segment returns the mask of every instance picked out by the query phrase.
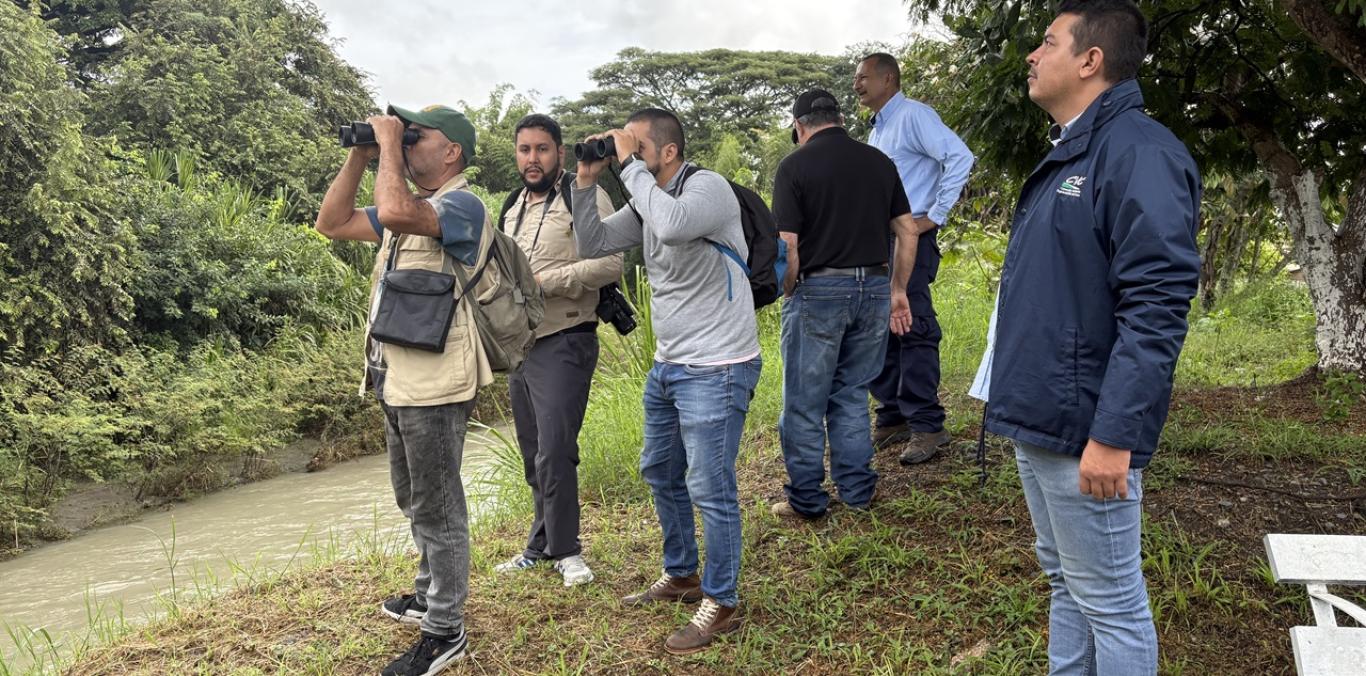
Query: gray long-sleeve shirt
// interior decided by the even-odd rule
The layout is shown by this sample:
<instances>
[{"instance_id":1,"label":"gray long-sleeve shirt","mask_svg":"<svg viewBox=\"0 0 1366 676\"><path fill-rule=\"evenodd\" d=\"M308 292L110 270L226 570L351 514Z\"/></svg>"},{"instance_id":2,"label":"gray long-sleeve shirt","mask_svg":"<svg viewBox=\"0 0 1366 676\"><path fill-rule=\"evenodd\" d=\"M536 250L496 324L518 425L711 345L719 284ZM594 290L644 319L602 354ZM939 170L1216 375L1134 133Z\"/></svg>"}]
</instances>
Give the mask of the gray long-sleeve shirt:
<instances>
[{"instance_id":1,"label":"gray long-sleeve shirt","mask_svg":"<svg viewBox=\"0 0 1366 676\"><path fill-rule=\"evenodd\" d=\"M759 353L751 288L743 270L710 243L715 242L733 249L743 259L748 257L737 201L728 183L719 175L703 169L689 178L680 192L678 188L686 163L662 190L640 160L636 160L622 172L622 180L632 197L632 203L645 221L643 225L628 206L601 220L595 205L595 189L573 189L574 234L581 257L602 257L641 245L653 295L651 309L656 338L656 360L693 365L732 362Z\"/></svg>"}]
</instances>

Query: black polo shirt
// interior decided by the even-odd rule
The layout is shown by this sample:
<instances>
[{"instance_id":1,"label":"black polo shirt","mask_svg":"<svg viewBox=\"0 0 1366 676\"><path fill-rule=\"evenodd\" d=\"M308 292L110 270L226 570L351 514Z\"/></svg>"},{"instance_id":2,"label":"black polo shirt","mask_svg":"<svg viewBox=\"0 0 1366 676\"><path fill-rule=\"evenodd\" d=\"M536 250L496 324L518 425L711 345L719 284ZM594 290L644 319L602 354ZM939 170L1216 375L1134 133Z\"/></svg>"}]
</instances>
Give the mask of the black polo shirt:
<instances>
[{"instance_id":1,"label":"black polo shirt","mask_svg":"<svg viewBox=\"0 0 1366 676\"><path fill-rule=\"evenodd\" d=\"M881 150L851 138L842 127L832 127L816 133L805 144L782 161L776 173L773 194L773 211L779 231L798 233L800 273L820 267L847 267L881 265L889 263L890 220L912 211L894 163Z\"/></svg>"}]
</instances>

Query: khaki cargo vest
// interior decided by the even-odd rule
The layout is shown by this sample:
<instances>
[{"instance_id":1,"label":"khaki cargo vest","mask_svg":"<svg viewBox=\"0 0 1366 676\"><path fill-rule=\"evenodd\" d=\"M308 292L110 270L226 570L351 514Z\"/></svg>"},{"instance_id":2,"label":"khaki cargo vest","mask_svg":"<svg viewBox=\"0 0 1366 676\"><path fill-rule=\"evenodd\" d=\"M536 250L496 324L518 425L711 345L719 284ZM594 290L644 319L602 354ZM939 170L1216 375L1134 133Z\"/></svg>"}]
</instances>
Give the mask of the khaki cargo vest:
<instances>
[{"instance_id":1,"label":"khaki cargo vest","mask_svg":"<svg viewBox=\"0 0 1366 676\"><path fill-rule=\"evenodd\" d=\"M371 341L367 322L365 354L369 354L373 345L379 345L387 368L383 389L384 402L391 406L432 406L473 400L479 388L492 383L494 377L477 334L469 302L460 302L454 313L444 352L436 353ZM370 304L366 307L373 307L380 279L383 274L391 246L399 245L395 269L419 269L443 272L443 260L449 259L449 265L460 265L459 261L448 257L439 239L420 235L395 236L386 229L372 270ZM465 269L470 276L486 260L493 237L491 220L486 209L476 265ZM468 190L468 181L461 175L456 175L429 199L434 201L451 190ZM362 391L370 387L368 368L362 386ZM461 290L457 281L456 294Z\"/></svg>"}]
</instances>

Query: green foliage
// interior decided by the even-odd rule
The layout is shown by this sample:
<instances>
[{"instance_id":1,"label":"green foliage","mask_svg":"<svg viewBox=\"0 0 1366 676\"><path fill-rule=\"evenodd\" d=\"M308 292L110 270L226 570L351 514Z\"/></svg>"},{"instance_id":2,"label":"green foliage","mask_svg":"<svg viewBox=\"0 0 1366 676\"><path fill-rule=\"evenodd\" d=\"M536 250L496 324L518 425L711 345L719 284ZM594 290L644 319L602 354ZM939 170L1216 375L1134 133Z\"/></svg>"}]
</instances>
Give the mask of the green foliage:
<instances>
[{"instance_id":1,"label":"green foliage","mask_svg":"<svg viewBox=\"0 0 1366 676\"><path fill-rule=\"evenodd\" d=\"M1326 189L1345 192L1364 161L1360 148L1366 136L1357 113L1366 103L1366 86L1304 34L1272 0L1232 4L1175 0L1164 0L1141 5L1150 24L1149 58L1140 73L1147 111L1185 140L1202 169L1239 173L1253 169L1257 163L1246 120L1271 131L1301 162L1326 169ZM958 38L946 52L950 82L960 95L947 95L939 112L978 152L980 161L1023 176L1046 150L1047 116L1027 98L1025 57L1039 44L1045 27L1054 17L1054 3L1043 0L911 0L906 3L915 17L939 12ZM1335 0L1326 1L1328 9L1342 8Z\"/></svg>"},{"instance_id":2,"label":"green foliage","mask_svg":"<svg viewBox=\"0 0 1366 676\"><path fill-rule=\"evenodd\" d=\"M496 86L483 106L476 107L462 101L460 105L477 131L478 148L469 173L478 184L492 193L504 193L522 186L520 175L516 167L514 133L515 124L524 116L534 111L533 103L528 96L515 92L509 83ZM572 160L572 151L568 154Z\"/></svg>"},{"instance_id":3,"label":"green foliage","mask_svg":"<svg viewBox=\"0 0 1366 676\"><path fill-rule=\"evenodd\" d=\"M250 348L263 348L285 325L296 324L318 330L343 330L361 324L369 285L364 274L332 254L328 242L309 227L284 223L272 216L280 211L279 199L266 203L236 182L215 177L201 178L183 167L174 175L179 183L142 184L139 192L130 196L135 206L141 273L131 282L130 291L136 302L137 327L150 338L164 337L186 347L206 338L224 338ZM161 155L154 153L148 165L150 175L160 175Z\"/></svg>"},{"instance_id":4,"label":"green foliage","mask_svg":"<svg viewBox=\"0 0 1366 676\"><path fill-rule=\"evenodd\" d=\"M1345 422L1355 407L1366 401L1366 376L1347 372L1325 374L1322 386L1315 394L1315 402L1323 412L1325 420L1332 422Z\"/></svg>"},{"instance_id":5,"label":"green foliage","mask_svg":"<svg viewBox=\"0 0 1366 676\"><path fill-rule=\"evenodd\" d=\"M131 299L123 289L131 273L128 262L132 234L117 212L118 183L114 164L102 154L109 148L82 135L84 96L69 87L57 37L34 16L9 3L0 3L0 92L0 147L6 148L0 174L0 275L6 282L0 286L0 353L16 357L47 355L81 342L114 344L124 341L132 306Z\"/></svg>"},{"instance_id":6,"label":"green foliage","mask_svg":"<svg viewBox=\"0 0 1366 676\"><path fill-rule=\"evenodd\" d=\"M308 206L315 204L343 155L334 137L336 125L368 115L374 109L361 72L336 56L322 16L314 6L279 0L153 0L128 8L117 49L88 65L97 76L91 85L90 128L140 148L190 148L210 167L243 181L249 188L268 194L281 186ZM58 17L56 26L71 24L69 17Z\"/></svg>"},{"instance_id":7,"label":"green foliage","mask_svg":"<svg viewBox=\"0 0 1366 676\"><path fill-rule=\"evenodd\" d=\"M725 134L721 139L712 157L703 159L701 163L713 171L734 182L752 189L756 188L757 173L750 166L750 162L744 157L740 140L734 134Z\"/></svg>"},{"instance_id":8,"label":"green foliage","mask_svg":"<svg viewBox=\"0 0 1366 676\"><path fill-rule=\"evenodd\" d=\"M1247 284L1226 296L1217 309L1210 311L1197 307L1189 316L1189 330L1176 373L1177 384L1190 387L1213 387L1235 385L1267 385L1287 380L1299 375L1316 362L1313 349L1314 319L1306 288L1281 279L1269 279Z\"/></svg>"}]
</instances>

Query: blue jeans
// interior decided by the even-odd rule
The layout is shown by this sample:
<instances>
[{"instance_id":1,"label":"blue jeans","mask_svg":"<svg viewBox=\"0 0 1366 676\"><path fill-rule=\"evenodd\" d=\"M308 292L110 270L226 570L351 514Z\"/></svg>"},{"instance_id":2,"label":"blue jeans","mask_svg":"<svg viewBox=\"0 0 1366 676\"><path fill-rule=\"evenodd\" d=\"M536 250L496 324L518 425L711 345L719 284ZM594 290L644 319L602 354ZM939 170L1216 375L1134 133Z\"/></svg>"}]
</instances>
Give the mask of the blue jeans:
<instances>
[{"instance_id":1,"label":"blue jeans","mask_svg":"<svg viewBox=\"0 0 1366 676\"><path fill-rule=\"evenodd\" d=\"M1037 536L1036 553L1051 586L1049 637L1049 673L1112 676L1155 675L1158 661L1157 640L1141 565L1140 544L1141 523L1142 469L1129 470L1127 499L1097 500L1079 491L1079 459L1016 441L1016 458L1023 489Z\"/></svg>"},{"instance_id":2,"label":"blue jeans","mask_svg":"<svg viewBox=\"0 0 1366 676\"><path fill-rule=\"evenodd\" d=\"M746 414L761 371L761 359L731 365L695 366L656 362L647 377L644 394L645 428L640 470L651 491L663 534L664 571L677 578L694 574L699 566L693 507L701 511L707 560L701 578L702 591L721 605L734 608L738 603L737 587L741 555L741 522L735 467Z\"/></svg>"},{"instance_id":3,"label":"blue jeans","mask_svg":"<svg viewBox=\"0 0 1366 676\"><path fill-rule=\"evenodd\" d=\"M830 472L843 502L855 507L870 502L878 477L871 467L873 449L869 425L868 386L881 369L890 311L890 285L887 277L818 277L804 279L783 303L781 345L784 360L783 411L779 422L780 440L789 481L784 487L789 503L798 512L812 517L825 512L829 498L822 484L825 478L824 461L827 435L830 449Z\"/></svg>"}]
</instances>

